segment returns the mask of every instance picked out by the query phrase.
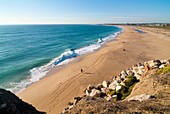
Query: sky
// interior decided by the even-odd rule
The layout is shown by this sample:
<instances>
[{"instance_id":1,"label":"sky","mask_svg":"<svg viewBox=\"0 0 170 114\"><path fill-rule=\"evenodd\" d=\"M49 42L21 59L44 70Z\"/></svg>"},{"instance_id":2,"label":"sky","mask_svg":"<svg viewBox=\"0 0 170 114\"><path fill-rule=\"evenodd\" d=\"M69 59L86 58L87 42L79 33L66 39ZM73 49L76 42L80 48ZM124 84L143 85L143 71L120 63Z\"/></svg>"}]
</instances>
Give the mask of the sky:
<instances>
[{"instance_id":1,"label":"sky","mask_svg":"<svg viewBox=\"0 0 170 114\"><path fill-rule=\"evenodd\" d=\"M135 23L148 22L150 23L155 22L166 23L170 23L170 0L0 0L0 24L90 24L113 23Z\"/></svg>"}]
</instances>

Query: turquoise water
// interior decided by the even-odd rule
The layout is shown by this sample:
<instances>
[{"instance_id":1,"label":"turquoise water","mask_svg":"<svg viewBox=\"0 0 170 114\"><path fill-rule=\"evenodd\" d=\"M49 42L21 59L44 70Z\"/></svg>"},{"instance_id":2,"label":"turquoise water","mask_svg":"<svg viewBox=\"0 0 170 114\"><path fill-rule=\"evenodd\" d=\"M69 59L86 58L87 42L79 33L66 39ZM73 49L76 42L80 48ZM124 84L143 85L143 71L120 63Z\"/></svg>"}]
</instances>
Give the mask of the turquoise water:
<instances>
[{"instance_id":1,"label":"turquoise water","mask_svg":"<svg viewBox=\"0 0 170 114\"><path fill-rule=\"evenodd\" d=\"M18 92L23 90L27 86L32 83L37 81L44 76L49 70L55 66L64 64L68 63L70 59L74 58L77 56L93 52L97 49L101 47L102 44L111 38L116 36L116 33L120 31L121 29L117 27L112 26L92 25L1 25L0 28L0 88L4 88L12 91L13 92ZM100 37L103 41L97 44L97 42Z\"/></svg>"}]
</instances>

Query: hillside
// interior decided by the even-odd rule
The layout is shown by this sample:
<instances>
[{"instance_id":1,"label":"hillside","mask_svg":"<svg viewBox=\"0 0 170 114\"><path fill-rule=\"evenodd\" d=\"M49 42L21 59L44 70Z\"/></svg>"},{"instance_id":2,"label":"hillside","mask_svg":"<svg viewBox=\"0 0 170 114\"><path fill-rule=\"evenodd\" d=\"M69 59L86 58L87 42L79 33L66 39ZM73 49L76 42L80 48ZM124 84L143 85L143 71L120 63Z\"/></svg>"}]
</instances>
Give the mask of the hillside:
<instances>
[{"instance_id":1,"label":"hillside","mask_svg":"<svg viewBox=\"0 0 170 114\"><path fill-rule=\"evenodd\" d=\"M120 114L118 113L125 114L147 114L145 113L153 114L157 113L162 114L169 114L170 112L170 66L169 61L165 62L158 60L154 60L152 61L146 62L143 64L138 64L138 74L141 67L142 65L145 70L136 81L129 87L133 90L126 92L125 91L124 86L125 86L126 88L130 81L129 80L127 85L126 83L127 81L129 76L127 75L124 81L121 81L125 83L123 87L121 83L121 89L112 91L110 91L111 83L115 81L104 81L106 82L110 82L110 85L106 87L101 87L103 88L107 88L108 92L107 90L105 94L97 88L99 86L95 86L97 91L98 89L101 93L97 92L96 93L92 95L92 94L88 95L86 91L86 95L82 97L75 97L75 99L76 103L69 103L69 107L62 113L67 114ZM119 76L121 77L123 73L123 71ZM145 68L147 63L148 69ZM132 68L133 70L134 68L135 64ZM100 84L104 86L104 83ZM126 69L124 72L128 71ZM88 87L86 90L90 89ZM92 87L94 86L89 86Z\"/></svg>"}]
</instances>

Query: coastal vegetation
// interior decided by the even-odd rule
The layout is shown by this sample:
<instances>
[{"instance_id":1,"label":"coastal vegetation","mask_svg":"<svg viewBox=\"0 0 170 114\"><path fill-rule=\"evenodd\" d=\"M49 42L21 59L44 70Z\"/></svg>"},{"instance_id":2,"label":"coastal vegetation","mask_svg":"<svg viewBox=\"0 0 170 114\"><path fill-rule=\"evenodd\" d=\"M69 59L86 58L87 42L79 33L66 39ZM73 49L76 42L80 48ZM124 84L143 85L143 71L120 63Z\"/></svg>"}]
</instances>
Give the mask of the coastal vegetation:
<instances>
[{"instance_id":1,"label":"coastal vegetation","mask_svg":"<svg viewBox=\"0 0 170 114\"><path fill-rule=\"evenodd\" d=\"M133 88L138 81L132 84L133 85L126 87L128 86L122 86L122 89L121 89L116 92L117 94L117 100L122 100L126 98L128 96L129 96Z\"/></svg>"},{"instance_id":2,"label":"coastal vegetation","mask_svg":"<svg viewBox=\"0 0 170 114\"><path fill-rule=\"evenodd\" d=\"M161 69L160 68L157 72L157 74L161 74L170 73L170 66L166 66L168 67L165 67Z\"/></svg>"},{"instance_id":3,"label":"coastal vegetation","mask_svg":"<svg viewBox=\"0 0 170 114\"><path fill-rule=\"evenodd\" d=\"M75 99L76 100L61 113L63 114L80 113L84 112L85 113L114 113L118 113L120 112L124 114L128 113L132 113L136 111L142 113L155 113L170 112L170 105L165 97L168 98L170 93L169 89L166 89L165 86L169 86L169 82L166 80L169 80L170 74L170 60L153 60L137 64L132 66L131 68L126 68L128 69L124 70L117 76L112 77L112 80L107 81L103 81L102 84L99 84L96 86L89 85L86 89L85 91L85 95L77 100ZM139 91L136 93L141 93L139 94L131 95L132 91ZM164 90L166 96L162 95L162 90ZM133 106L134 108L135 109L131 110ZM122 101L123 102L118 102L118 101ZM145 88L147 85L147 89ZM145 91L142 90L145 89ZM157 102L157 104L154 103ZM164 75L162 76L159 75ZM152 92L149 91L154 91ZM153 94L150 93L155 93ZM131 101L136 101L134 102Z\"/></svg>"},{"instance_id":4,"label":"coastal vegetation","mask_svg":"<svg viewBox=\"0 0 170 114\"><path fill-rule=\"evenodd\" d=\"M124 82L124 85L120 85L121 88L116 91L117 90L109 88L107 94L109 96L115 96L113 95L117 96L115 98L115 100L121 100L125 99L128 95L130 95L131 92L136 83L140 81L138 80L137 80L135 76L128 76Z\"/></svg>"}]
</instances>

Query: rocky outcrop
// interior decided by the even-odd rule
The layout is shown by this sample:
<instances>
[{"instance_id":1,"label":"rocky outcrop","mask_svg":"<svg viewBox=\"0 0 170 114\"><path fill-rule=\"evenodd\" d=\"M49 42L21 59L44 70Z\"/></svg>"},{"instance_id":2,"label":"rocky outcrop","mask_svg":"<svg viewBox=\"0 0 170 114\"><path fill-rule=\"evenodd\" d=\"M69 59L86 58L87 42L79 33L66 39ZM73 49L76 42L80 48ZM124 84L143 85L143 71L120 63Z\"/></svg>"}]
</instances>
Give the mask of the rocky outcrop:
<instances>
[{"instance_id":1,"label":"rocky outcrop","mask_svg":"<svg viewBox=\"0 0 170 114\"><path fill-rule=\"evenodd\" d=\"M106 100L99 97L93 97L87 96L83 98L82 99L81 101L70 110L65 111L65 114L170 114L170 98L169 100L170 94L168 93L161 93L165 96L160 96L160 94L155 95L156 98L145 100L141 101L143 102L137 101L126 101L128 100L122 101L116 101L112 100L106 101Z\"/></svg>"},{"instance_id":2,"label":"rocky outcrop","mask_svg":"<svg viewBox=\"0 0 170 114\"><path fill-rule=\"evenodd\" d=\"M44 112L40 112L37 110L36 109L36 108L29 104L23 101L17 97L17 96L10 92L3 89L0 89L0 114L45 114Z\"/></svg>"},{"instance_id":3,"label":"rocky outcrop","mask_svg":"<svg viewBox=\"0 0 170 114\"><path fill-rule=\"evenodd\" d=\"M82 99L85 97L90 97L95 98L97 97L103 99L107 101L110 101L115 100L113 101L121 100L125 99L131 92L135 84L140 81L142 77L144 77L147 73L149 71L156 69L160 72L163 72L158 70L160 69L160 70L165 68L170 65L170 60L153 60L137 64L132 66L132 67L122 71L119 75L112 77L111 80L105 80L100 84L99 84L96 86L89 85L85 90L85 96L80 98ZM143 102L141 101L147 100L154 97L153 95L143 94L142 95L136 96L129 99L129 101L138 101ZM64 113L70 109L70 108L67 108L67 109L62 112ZM77 104L73 104L71 108L72 108Z\"/></svg>"},{"instance_id":4,"label":"rocky outcrop","mask_svg":"<svg viewBox=\"0 0 170 114\"><path fill-rule=\"evenodd\" d=\"M142 101L154 98L156 98L152 95L144 94L140 94L142 95L135 96L128 99L128 101L138 101L142 102Z\"/></svg>"}]
</instances>

